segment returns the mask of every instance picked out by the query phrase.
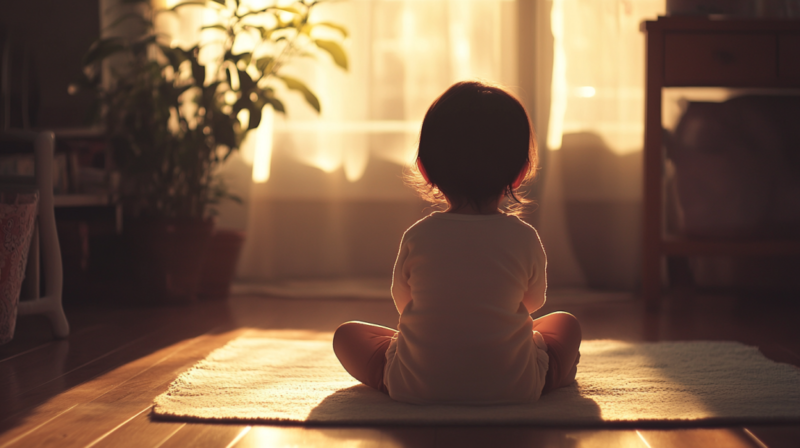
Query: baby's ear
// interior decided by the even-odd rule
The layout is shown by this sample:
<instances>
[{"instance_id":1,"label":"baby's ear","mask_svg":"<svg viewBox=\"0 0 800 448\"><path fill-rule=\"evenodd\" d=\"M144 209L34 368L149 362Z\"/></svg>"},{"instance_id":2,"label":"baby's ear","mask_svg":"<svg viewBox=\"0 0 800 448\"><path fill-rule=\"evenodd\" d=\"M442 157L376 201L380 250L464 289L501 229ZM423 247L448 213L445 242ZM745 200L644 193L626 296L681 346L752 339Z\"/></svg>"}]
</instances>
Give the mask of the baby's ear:
<instances>
[{"instance_id":1,"label":"baby's ear","mask_svg":"<svg viewBox=\"0 0 800 448\"><path fill-rule=\"evenodd\" d=\"M421 161L421 159L417 158L416 163L418 169L420 173L423 177L426 182L430 184L430 180L424 167Z\"/></svg>"},{"instance_id":2,"label":"baby's ear","mask_svg":"<svg viewBox=\"0 0 800 448\"><path fill-rule=\"evenodd\" d=\"M512 188L515 189L519 188L521 184L524 180L527 175L530 168L530 163L526 163L526 164L520 172L518 176L512 185Z\"/></svg>"}]
</instances>

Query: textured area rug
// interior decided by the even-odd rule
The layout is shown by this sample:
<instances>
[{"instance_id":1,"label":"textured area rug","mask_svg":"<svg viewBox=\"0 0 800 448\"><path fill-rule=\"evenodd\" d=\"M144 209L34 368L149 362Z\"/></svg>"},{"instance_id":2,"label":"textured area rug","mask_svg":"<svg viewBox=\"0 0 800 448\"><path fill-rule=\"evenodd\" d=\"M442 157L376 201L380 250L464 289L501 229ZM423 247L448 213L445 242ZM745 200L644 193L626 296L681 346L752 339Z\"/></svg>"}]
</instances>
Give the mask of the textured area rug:
<instances>
[{"instance_id":1,"label":"textured area rug","mask_svg":"<svg viewBox=\"0 0 800 448\"><path fill-rule=\"evenodd\" d=\"M584 341L576 384L545 395L535 404L507 406L420 406L394 402L387 396L355 381L342 368L332 352L330 341L273 339L254 329L218 350L177 378L165 393L155 399L154 417L163 419L303 424L365 425L494 424L573 425L578 426L644 424L669 426L800 421L800 368L767 360L756 348L733 342L681 342L635 343L607 340Z\"/></svg>"}]
</instances>

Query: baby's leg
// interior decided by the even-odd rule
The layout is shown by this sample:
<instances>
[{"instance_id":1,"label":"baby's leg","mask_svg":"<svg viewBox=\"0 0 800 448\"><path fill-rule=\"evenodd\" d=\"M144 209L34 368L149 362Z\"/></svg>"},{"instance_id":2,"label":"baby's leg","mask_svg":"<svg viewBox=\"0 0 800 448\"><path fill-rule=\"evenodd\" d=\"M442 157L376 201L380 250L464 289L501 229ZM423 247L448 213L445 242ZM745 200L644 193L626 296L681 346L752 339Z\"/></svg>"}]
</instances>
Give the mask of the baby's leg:
<instances>
[{"instance_id":1,"label":"baby's leg","mask_svg":"<svg viewBox=\"0 0 800 448\"><path fill-rule=\"evenodd\" d=\"M367 385L383 392L389 393L383 383L384 368L386 364L385 354L396 331L390 328L363 322L346 322L338 327L333 337L333 348L335 353L342 365L354 378Z\"/></svg>"},{"instance_id":2,"label":"baby's leg","mask_svg":"<svg viewBox=\"0 0 800 448\"><path fill-rule=\"evenodd\" d=\"M533 321L533 329L541 333L548 347L549 367L543 392L544 393L557 388L566 386L573 383L577 370L577 365L580 357L579 350L582 336L580 325L574 316L565 312L556 312L541 317Z\"/></svg>"}]
</instances>

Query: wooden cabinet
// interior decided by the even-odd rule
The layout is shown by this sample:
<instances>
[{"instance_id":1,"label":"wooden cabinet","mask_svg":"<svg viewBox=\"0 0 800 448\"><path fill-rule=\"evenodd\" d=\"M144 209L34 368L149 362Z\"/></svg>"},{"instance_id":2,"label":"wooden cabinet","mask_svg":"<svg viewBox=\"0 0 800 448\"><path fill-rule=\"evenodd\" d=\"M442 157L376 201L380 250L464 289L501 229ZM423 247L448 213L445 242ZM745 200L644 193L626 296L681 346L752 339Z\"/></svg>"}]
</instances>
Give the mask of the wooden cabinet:
<instances>
[{"instance_id":1,"label":"wooden cabinet","mask_svg":"<svg viewBox=\"0 0 800 448\"><path fill-rule=\"evenodd\" d=\"M762 256L800 254L800 240L758 240L692 239L666 234L664 223L664 153L662 137L662 89L666 87L689 87L785 88L800 89L800 20L732 19L715 20L706 18L661 17L657 20L644 22L643 29L647 33L645 134L644 153L644 205L642 277L642 293L650 310L657 309L661 293L662 264L664 255L690 256L695 255Z\"/></svg>"},{"instance_id":2,"label":"wooden cabinet","mask_svg":"<svg viewBox=\"0 0 800 448\"><path fill-rule=\"evenodd\" d=\"M767 83L774 83L777 79L777 35L764 33L746 34L728 32L722 33L672 33L664 35L664 85L678 86L716 85L723 86L760 85Z\"/></svg>"}]
</instances>

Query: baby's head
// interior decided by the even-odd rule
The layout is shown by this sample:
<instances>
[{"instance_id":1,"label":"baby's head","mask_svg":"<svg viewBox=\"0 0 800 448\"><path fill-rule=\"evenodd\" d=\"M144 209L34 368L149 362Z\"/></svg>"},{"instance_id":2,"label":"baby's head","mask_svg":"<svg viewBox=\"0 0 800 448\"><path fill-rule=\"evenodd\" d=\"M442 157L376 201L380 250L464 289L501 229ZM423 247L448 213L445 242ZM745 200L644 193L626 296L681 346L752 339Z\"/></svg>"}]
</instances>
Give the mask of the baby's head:
<instances>
[{"instance_id":1,"label":"baby's head","mask_svg":"<svg viewBox=\"0 0 800 448\"><path fill-rule=\"evenodd\" d=\"M515 194L520 183L533 175L536 164L536 146L533 130L527 113L518 99L502 87L478 81L457 82L432 103L422 123L417 162L427 181L418 190L427 199L437 201L447 200L454 208L469 205L479 209L505 195L518 205L526 201Z\"/></svg>"}]
</instances>

